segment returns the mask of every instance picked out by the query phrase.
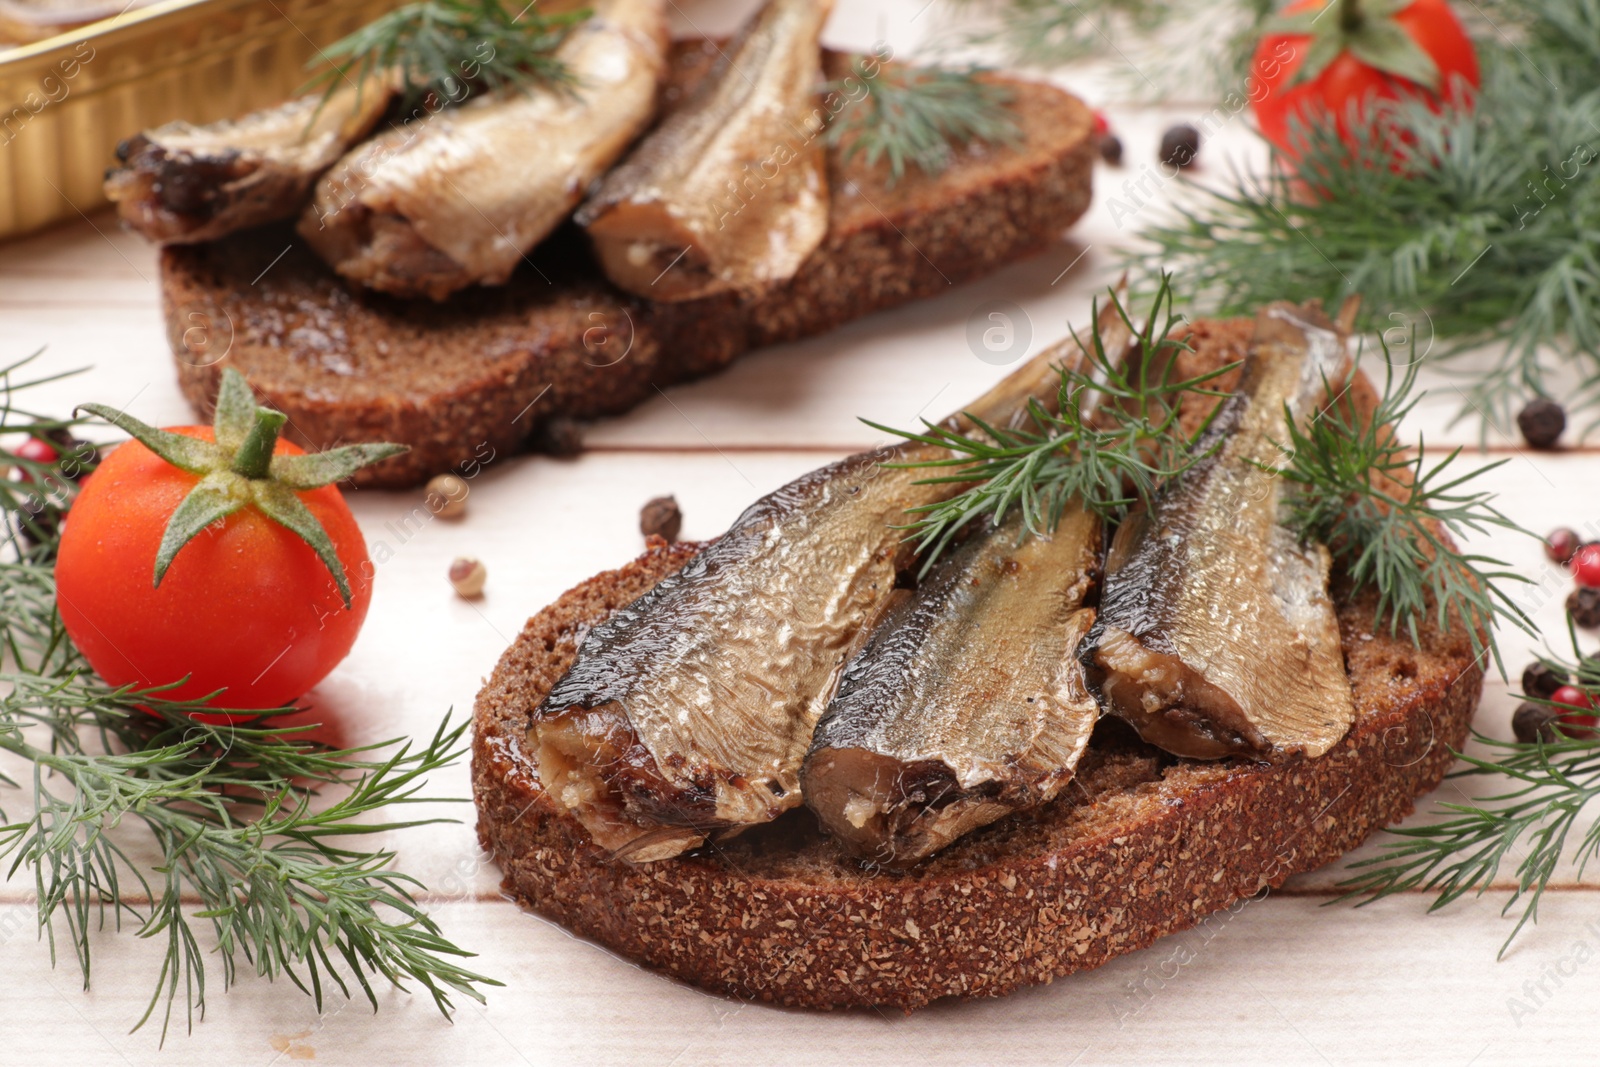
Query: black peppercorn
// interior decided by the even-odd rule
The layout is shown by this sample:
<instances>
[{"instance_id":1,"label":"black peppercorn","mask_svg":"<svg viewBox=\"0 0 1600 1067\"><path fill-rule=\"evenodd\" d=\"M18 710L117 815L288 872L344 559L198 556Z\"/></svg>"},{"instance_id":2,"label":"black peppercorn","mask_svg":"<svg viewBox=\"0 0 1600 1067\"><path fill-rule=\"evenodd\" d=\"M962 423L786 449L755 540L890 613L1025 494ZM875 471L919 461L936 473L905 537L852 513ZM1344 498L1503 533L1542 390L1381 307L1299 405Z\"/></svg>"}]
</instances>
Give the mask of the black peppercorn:
<instances>
[{"instance_id":1,"label":"black peppercorn","mask_svg":"<svg viewBox=\"0 0 1600 1067\"><path fill-rule=\"evenodd\" d=\"M641 533L647 537L660 536L670 543L676 541L681 530L682 518L681 510L674 497L669 495L655 498L647 502L641 510L639 524Z\"/></svg>"},{"instance_id":2,"label":"black peppercorn","mask_svg":"<svg viewBox=\"0 0 1600 1067\"><path fill-rule=\"evenodd\" d=\"M547 421L540 430L536 443L537 450L553 455L565 457L580 454L583 450L582 430L579 423L574 419L558 416Z\"/></svg>"},{"instance_id":3,"label":"black peppercorn","mask_svg":"<svg viewBox=\"0 0 1600 1067\"><path fill-rule=\"evenodd\" d=\"M1200 131L1192 125L1186 123L1173 126L1166 130L1161 141L1159 157L1162 163L1182 169L1190 166L1196 161L1201 141Z\"/></svg>"},{"instance_id":4,"label":"black peppercorn","mask_svg":"<svg viewBox=\"0 0 1600 1067\"><path fill-rule=\"evenodd\" d=\"M1100 136L1098 140L1098 148L1101 156L1105 163L1112 166L1120 166L1123 158L1123 145L1119 137L1113 134L1107 133Z\"/></svg>"},{"instance_id":5,"label":"black peppercorn","mask_svg":"<svg viewBox=\"0 0 1600 1067\"><path fill-rule=\"evenodd\" d=\"M1562 527L1552 531L1545 539L1546 555L1553 562L1564 565L1571 560L1581 545L1578 534L1570 528Z\"/></svg>"},{"instance_id":6,"label":"black peppercorn","mask_svg":"<svg viewBox=\"0 0 1600 1067\"><path fill-rule=\"evenodd\" d=\"M1554 448L1566 427L1566 416L1563 407L1557 402L1545 397L1538 397L1528 403L1517 416L1518 427L1529 447L1542 450Z\"/></svg>"},{"instance_id":7,"label":"black peppercorn","mask_svg":"<svg viewBox=\"0 0 1600 1067\"><path fill-rule=\"evenodd\" d=\"M1532 743L1536 741L1553 742L1561 740L1556 731L1556 725L1562 713L1553 707L1524 702L1517 707L1512 718L1513 731L1517 740L1524 743Z\"/></svg>"},{"instance_id":8,"label":"black peppercorn","mask_svg":"<svg viewBox=\"0 0 1600 1067\"><path fill-rule=\"evenodd\" d=\"M1542 662L1536 661L1527 666L1522 675L1522 684L1521 691L1524 696L1548 700L1556 690L1563 686L1570 684L1571 680L1566 672L1554 669Z\"/></svg>"},{"instance_id":9,"label":"black peppercorn","mask_svg":"<svg viewBox=\"0 0 1600 1067\"><path fill-rule=\"evenodd\" d=\"M46 503L36 511L25 513L19 511L15 516L15 530L21 541L26 546L31 548L57 537L64 512L53 503Z\"/></svg>"},{"instance_id":10,"label":"black peppercorn","mask_svg":"<svg viewBox=\"0 0 1600 1067\"><path fill-rule=\"evenodd\" d=\"M1600 628L1600 589L1585 587L1578 587L1568 597L1566 603L1567 611L1576 625L1588 629Z\"/></svg>"}]
</instances>

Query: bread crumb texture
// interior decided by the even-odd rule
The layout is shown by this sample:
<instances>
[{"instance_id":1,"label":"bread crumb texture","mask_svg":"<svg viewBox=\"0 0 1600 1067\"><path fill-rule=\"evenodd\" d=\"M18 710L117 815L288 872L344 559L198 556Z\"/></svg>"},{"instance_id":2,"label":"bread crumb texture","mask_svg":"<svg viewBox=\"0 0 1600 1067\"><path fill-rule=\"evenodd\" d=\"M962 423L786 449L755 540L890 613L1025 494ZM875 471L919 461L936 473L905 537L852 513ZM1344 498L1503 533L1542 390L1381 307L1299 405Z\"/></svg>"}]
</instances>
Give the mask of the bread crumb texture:
<instances>
[{"instance_id":1,"label":"bread crumb texture","mask_svg":"<svg viewBox=\"0 0 1600 1067\"><path fill-rule=\"evenodd\" d=\"M506 890L534 910L657 971L734 996L818 1009L879 1005L911 1010L943 997L995 996L1105 962L1337 857L1412 811L1414 798L1438 785L1465 736L1482 688L1482 671L1464 635L1425 628L1420 649L1374 624L1374 597L1353 595L1342 578L1334 589L1358 718L1343 744L1319 759L1273 764L1179 760L1146 746L1116 720L1102 720L1073 785L1051 804L979 829L908 873L867 870L839 855L804 808L714 847L671 861L639 865L614 860L543 796L523 744L532 711L570 664L587 629L686 563L701 546L657 541L638 560L579 585L532 619L503 657L477 700L473 768L480 841L502 866Z\"/></svg>"}]
</instances>

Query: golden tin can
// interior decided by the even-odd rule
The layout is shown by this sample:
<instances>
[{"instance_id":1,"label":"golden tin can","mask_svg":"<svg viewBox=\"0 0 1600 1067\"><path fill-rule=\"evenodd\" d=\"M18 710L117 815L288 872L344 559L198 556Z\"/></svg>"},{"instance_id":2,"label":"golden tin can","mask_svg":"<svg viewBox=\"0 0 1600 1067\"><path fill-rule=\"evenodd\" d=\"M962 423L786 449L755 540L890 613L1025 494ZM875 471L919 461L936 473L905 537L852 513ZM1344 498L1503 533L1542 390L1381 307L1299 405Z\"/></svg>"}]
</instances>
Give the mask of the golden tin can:
<instances>
[{"instance_id":1,"label":"golden tin can","mask_svg":"<svg viewBox=\"0 0 1600 1067\"><path fill-rule=\"evenodd\" d=\"M37 42L0 50L0 239L92 213L106 204L100 185L118 142L144 129L180 119L203 124L280 103L303 87L316 70L306 65L324 47L401 4L402 0L162 0Z\"/></svg>"}]
</instances>

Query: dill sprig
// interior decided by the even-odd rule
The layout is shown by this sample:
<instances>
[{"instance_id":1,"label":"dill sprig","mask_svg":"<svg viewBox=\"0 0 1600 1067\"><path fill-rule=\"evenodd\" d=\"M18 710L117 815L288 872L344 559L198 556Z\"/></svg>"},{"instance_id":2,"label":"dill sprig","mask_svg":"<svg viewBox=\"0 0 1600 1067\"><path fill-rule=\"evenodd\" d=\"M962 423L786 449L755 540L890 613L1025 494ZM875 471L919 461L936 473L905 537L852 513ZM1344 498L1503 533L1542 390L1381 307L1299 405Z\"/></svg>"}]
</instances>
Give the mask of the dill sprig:
<instances>
[{"instance_id":1,"label":"dill sprig","mask_svg":"<svg viewBox=\"0 0 1600 1067\"><path fill-rule=\"evenodd\" d=\"M1016 145L1022 134L1009 105L1016 95L1008 86L984 78L981 67L952 68L885 63L858 57L849 77L828 83L825 90L842 95L848 101L831 120L824 134L827 144L842 146L842 160L847 162L860 154L869 167L887 159L891 184L902 179L909 163L928 175L942 172L954 158L954 147L977 141L1003 146ZM865 95L853 99L858 86L865 88Z\"/></svg>"},{"instance_id":2,"label":"dill sprig","mask_svg":"<svg viewBox=\"0 0 1600 1067\"><path fill-rule=\"evenodd\" d=\"M1544 394L1591 406L1600 398L1600 290L1594 234L1600 230L1600 167L1595 166L1600 125L1600 5L1559 0L1499 0L1488 8L1496 25L1516 35L1518 46L1508 48L1493 29L1479 41L1483 84L1472 109L1446 108L1437 114L1420 102L1382 102L1351 118L1348 144L1327 121L1300 127L1297 159L1275 151L1265 172L1241 171L1213 186L1188 182L1172 213L1153 219L1138 254L1194 280L1196 301L1206 310L1230 315L1278 298L1334 301L1351 292L1361 292L1370 323L1416 322L1437 359L1470 348L1479 354L1458 366L1466 398L1461 414L1506 432L1523 399Z\"/></svg>"},{"instance_id":3,"label":"dill sprig","mask_svg":"<svg viewBox=\"0 0 1600 1067\"><path fill-rule=\"evenodd\" d=\"M1493 494L1467 486L1504 463L1503 459L1463 472L1456 464L1462 451L1459 447L1431 466L1420 438L1414 448L1402 443L1394 430L1426 393L1415 391L1419 363L1411 362L1398 372L1384 343L1385 379L1380 399L1370 415L1363 416L1352 403L1336 402L1304 429L1288 419L1288 459L1280 474L1295 485L1288 497L1287 522L1304 539L1327 543L1358 589L1372 586L1378 593L1377 617L1388 619L1392 633L1403 629L1414 643L1420 643L1419 624L1431 611L1441 631L1456 622L1466 627L1476 656L1488 650L1504 672L1493 634L1496 622L1507 621L1532 634L1532 624L1500 584L1529 581L1496 558L1460 550L1455 541L1496 528L1533 536L1492 505Z\"/></svg>"},{"instance_id":4,"label":"dill sprig","mask_svg":"<svg viewBox=\"0 0 1600 1067\"><path fill-rule=\"evenodd\" d=\"M1501 956L1525 925L1537 921L1538 904L1575 836L1570 854L1580 879L1589 862L1600 855L1600 822L1583 823L1580 816L1600 793L1600 740L1574 731L1549 741L1506 742L1475 734L1475 741L1490 750L1490 756L1459 755L1466 767L1452 776L1500 775L1513 780L1510 789L1470 804L1441 804L1435 814L1449 817L1435 824L1387 831L1401 840L1387 845L1382 855L1350 864L1359 873L1339 885L1347 892L1340 899L1364 898L1363 904L1396 893L1419 889L1438 893L1428 910L1437 911L1469 893L1486 893L1509 855L1522 854L1515 868L1516 882L1501 912L1507 915L1521 901L1523 910L1499 952ZM1565 662L1553 654L1542 658L1547 664L1565 671L1592 700L1600 696L1600 660L1582 655L1572 631L1573 662ZM1523 697L1541 705L1556 706L1546 699Z\"/></svg>"},{"instance_id":5,"label":"dill sprig","mask_svg":"<svg viewBox=\"0 0 1600 1067\"><path fill-rule=\"evenodd\" d=\"M441 102L460 103L469 88L491 90L513 84L535 84L568 89L575 83L571 70L554 54L574 27L591 16L589 9L542 14L533 3L515 12L498 0L418 0L386 14L322 50L318 58L331 64L310 85L327 87L329 94L342 84L364 85L369 77L388 72L398 78L403 99L409 104L431 93Z\"/></svg>"},{"instance_id":6,"label":"dill sprig","mask_svg":"<svg viewBox=\"0 0 1600 1067\"><path fill-rule=\"evenodd\" d=\"M89 461L39 464L0 448L0 462L22 468L27 479L0 478L0 748L32 766L25 780L0 782L28 793L20 816L0 819L0 860L33 872L39 930L56 956L59 926L89 986L93 934L108 922L165 945L154 988L140 1026L160 1010L166 1035L181 990L189 1026L205 1006L207 964L220 965L225 989L242 964L267 977L285 976L319 1003L334 987L348 996L353 981L376 1007L374 979L422 985L446 1013L455 992L482 1000L478 986L499 984L460 965L471 954L450 943L416 897L419 881L392 868L393 851L353 848L352 839L441 820L373 817L428 800L419 793L424 776L459 759L466 725L444 722L424 745L399 740L353 748L332 748L307 736L312 727L283 721L288 708L258 713L235 725L214 725L193 716L219 710L206 700L173 702L156 690L115 689L98 680L67 636L56 611L53 566L59 527ZM0 370L0 433L61 439L76 424L25 412L15 402L17 392L51 379L14 380L25 361ZM153 844L158 860L141 862Z\"/></svg>"},{"instance_id":7,"label":"dill sprig","mask_svg":"<svg viewBox=\"0 0 1600 1067\"><path fill-rule=\"evenodd\" d=\"M1101 328L1098 300L1092 310L1094 325L1086 338L1076 338L1085 358L1081 366L1060 366L1056 411L1032 399L1027 410L1032 429L999 427L969 416L980 433L968 434L923 419L924 432L904 431L862 420L877 430L956 453L949 458L890 465L908 468L951 469L949 474L925 479L921 484L971 484L947 500L911 509L919 517L906 527L918 551L924 553L924 573L971 520L987 515L994 526L1000 526L1013 506L1020 508L1026 531L1039 536L1053 530L1069 501L1077 497L1093 513L1115 520L1133 503L1149 500L1161 482L1184 471L1210 453L1192 446L1209 426L1218 406L1188 434L1180 430L1181 401L1186 394L1218 398L1225 395L1204 385L1232 368L1232 364L1188 379L1175 378L1176 354L1190 349L1177 330L1170 278L1163 276L1142 326L1136 326L1115 290L1110 292L1111 308L1132 336L1137 358L1125 360L1123 351L1108 349Z\"/></svg>"}]
</instances>

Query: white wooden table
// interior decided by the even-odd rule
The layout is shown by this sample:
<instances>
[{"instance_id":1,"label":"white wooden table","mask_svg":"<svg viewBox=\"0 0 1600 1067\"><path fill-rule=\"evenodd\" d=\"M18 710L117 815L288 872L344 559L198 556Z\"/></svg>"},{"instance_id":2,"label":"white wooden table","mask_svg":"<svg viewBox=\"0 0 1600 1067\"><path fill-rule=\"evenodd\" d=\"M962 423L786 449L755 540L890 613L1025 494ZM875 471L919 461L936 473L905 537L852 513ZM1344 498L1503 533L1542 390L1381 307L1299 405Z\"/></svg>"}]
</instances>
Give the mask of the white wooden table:
<instances>
[{"instance_id":1,"label":"white wooden table","mask_svg":"<svg viewBox=\"0 0 1600 1067\"><path fill-rule=\"evenodd\" d=\"M481 954L474 966L506 982L483 1008L467 1000L449 1023L424 999L386 990L379 1012L335 998L320 1012L285 981L273 987L248 975L225 996L216 970L206 1020L159 1050L157 1026L129 1035L159 966L159 946L109 932L96 936L94 988L84 993L70 956L52 968L47 947L35 941L28 875L0 885L0 1063L511 1063L783 1064L804 1062L1051 1063L1434 1063L1450 1065L1594 1061L1600 977L1600 896L1568 873L1503 962L1495 954L1510 928L1496 894L1426 915L1427 897L1409 894L1359 910L1327 903L1343 865L1315 872L1240 910L1214 936L1186 933L1087 973L995 1001L941 1004L908 1017L882 1013L806 1014L718 998L645 972L502 899L498 871L477 849L470 804L437 807L462 821L397 835L400 864L432 887L429 903L451 938ZM1135 228L1107 212L1107 198L1153 159L1161 129L1204 109L1179 103L1118 107L1109 82L1068 74L1057 77L1106 109L1127 145L1124 170L1100 170L1096 207L1059 246L992 277L819 338L751 355L718 378L670 390L630 415L594 426L580 459L517 458L477 479L464 523L433 522L408 539L389 526L421 500L413 493L360 493L352 503L371 544L385 540L395 553L380 570L368 625L351 657L309 698L355 743L431 731L448 709L467 715L480 682L527 616L579 580L638 553L637 510L647 498L671 491L684 506L686 538L714 536L756 495L876 439L856 416L902 426L958 406L1005 372L976 358L965 340L967 322L1006 302L1025 309L1036 349L1088 319L1088 300L1115 276L1115 253ZM159 314L154 250L102 215L0 248L0 361L46 346L43 368L92 367L83 377L42 389L34 403L63 411L87 399L123 406L156 425L193 421L178 392ZM1490 477L1505 509L1532 529L1597 524L1595 450L1532 455L1497 437L1490 451L1512 460ZM918 42L920 0L841 6L827 36L833 45L861 47L885 36L903 53ZM1531 540L1492 536L1479 545L1545 583L1528 603L1543 630L1562 639L1565 583ZM1460 396L1435 374L1436 393L1415 419L1434 444L1475 442L1473 427L1446 428ZM489 567L488 594L476 604L454 598L444 575L452 556L478 555ZM1509 736L1510 689L1492 678L1476 723L1489 735ZM684 4L679 27L717 33L747 4ZM1240 119L1202 150L1212 174L1228 155L1255 151ZM465 763L433 776L434 796L469 796ZM1493 790L1493 781L1449 783L1420 806ZM1529 658L1530 641L1513 632L1501 636L1514 675Z\"/></svg>"}]
</instances>

